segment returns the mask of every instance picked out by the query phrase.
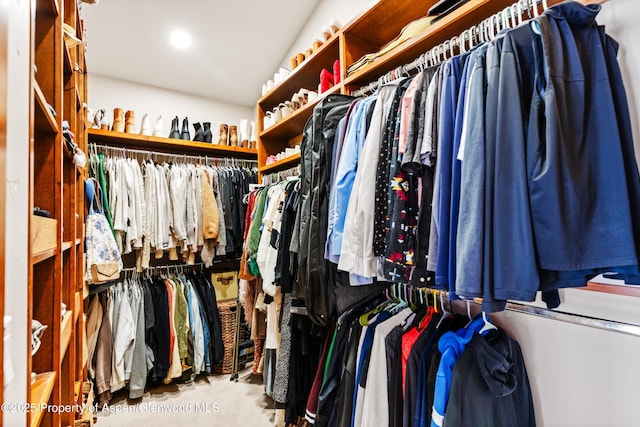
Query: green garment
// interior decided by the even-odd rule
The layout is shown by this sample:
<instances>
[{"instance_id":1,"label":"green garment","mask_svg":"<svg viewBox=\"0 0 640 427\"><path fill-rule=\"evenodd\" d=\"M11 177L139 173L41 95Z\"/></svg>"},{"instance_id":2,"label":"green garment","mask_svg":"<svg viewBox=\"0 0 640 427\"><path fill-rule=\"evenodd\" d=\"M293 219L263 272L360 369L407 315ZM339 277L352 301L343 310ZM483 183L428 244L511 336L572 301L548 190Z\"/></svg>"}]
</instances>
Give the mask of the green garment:
<instances>
[{"instance_id":1,"label":"green garment","mask_svg":"<svg viewBox=\"0 0 640 427\"><path fill-rule=\"evenodd\" d=\"M186 359L188 355L188 332L189 328L188 323L188 306L184 292L184 284L179 280L172 280L176 287L176 295L174 319L174 323L178 340L180 359Z\"/></svg>"},{"instance_id":2,"label":"green garment","mask_svg":"<svg viewBox=\"0 0 640 427\"><path fill-rule=\"evenodd\" d=\"M266 201L268 190L267 192L266 188L261 191L255 210L248 237L250 254L249 257L249 264L251 272L254 276L258 276L260 274L256 259L261 236L262 217L263 218Z\"/></svg>"},{"instance_id":3,"label":"green garment","mask_svg":"<svg viewBox=\"0 0 640 427\"><path fill-rule=\"evenodd\" d=\"M99 160L98 165L98 180L100 185L102 197L102 203L104 211L105 216L109 224L111 230L115 238L115 232L112 219L109 205L108 200L108 191L103 165L103 153L99 152L98 155Z\"/></svg>"}]
</instances>

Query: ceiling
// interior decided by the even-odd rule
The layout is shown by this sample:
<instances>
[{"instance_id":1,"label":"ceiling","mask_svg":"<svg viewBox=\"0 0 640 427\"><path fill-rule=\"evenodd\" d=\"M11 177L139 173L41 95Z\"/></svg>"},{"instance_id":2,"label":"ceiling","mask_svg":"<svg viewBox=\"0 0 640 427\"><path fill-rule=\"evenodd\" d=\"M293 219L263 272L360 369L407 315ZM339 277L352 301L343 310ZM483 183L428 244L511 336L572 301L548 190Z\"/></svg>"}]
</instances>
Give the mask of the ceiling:
<instances>
[{"instance_id":1,"label":"ceiling","mask_svg":"<svg viewBox=\"0 0 640 427\"><path fill-rule=\"evenodd\" d=\"M87 66L92 73L203 96L241 105L253 106L260 95L262 84L271 78L282 62L285 55L311 15L320 0L102 0L96 5L83 3L81 15L85 21L87 46ZM180 51L169 44L169 33L175 29L181 29L191 34L193 41L191 48Z\"/></svg>"}]
</instances>

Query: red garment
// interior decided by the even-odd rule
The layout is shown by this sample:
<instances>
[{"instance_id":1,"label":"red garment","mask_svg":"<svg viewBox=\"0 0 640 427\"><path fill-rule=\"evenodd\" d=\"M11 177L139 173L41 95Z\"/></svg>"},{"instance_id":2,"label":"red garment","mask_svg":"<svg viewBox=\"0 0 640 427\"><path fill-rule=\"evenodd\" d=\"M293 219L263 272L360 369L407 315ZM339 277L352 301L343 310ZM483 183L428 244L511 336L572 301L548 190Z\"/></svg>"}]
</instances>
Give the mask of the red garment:
<instances>
[{"instance_id":1,"label":"red garment","mask_svg":"<svg viewBox=\"0 0 640 427\"><path fill-rule=\"evenodd\" d=\"M174 316L172 312L173 302L173 298L174 296L172 292L172 287L166 278L163 282L164 282L166 289L167 287L168 298L168 302L170 330L170 341L169 362L170 366L172 362L173 351L175 338L176 334L174 322Z\"/></svg>"},{"instance_id":2,"label":"red garment","mask_svg":"<svg viewBox=\"0 0 640 427\"><path fill-rule=\"evenodd\" d=\"M425 327L430 322L434 312L433 308L430 305L424 318L420 320L419 324L420 328L416 327L413 327L403 334L401 343L402 357L402 384L403 398L404 396L406 373L406 365L412 349L416 341Z\"/></svg>"}]
</instances>

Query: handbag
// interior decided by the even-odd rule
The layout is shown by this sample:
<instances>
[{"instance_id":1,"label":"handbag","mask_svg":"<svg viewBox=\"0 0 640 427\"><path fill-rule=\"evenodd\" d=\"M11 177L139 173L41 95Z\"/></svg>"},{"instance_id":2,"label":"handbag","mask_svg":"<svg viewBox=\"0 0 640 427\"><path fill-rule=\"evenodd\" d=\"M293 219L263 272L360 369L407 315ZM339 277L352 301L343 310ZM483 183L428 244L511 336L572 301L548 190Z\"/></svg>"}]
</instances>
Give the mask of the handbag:
<instances>
[{"instance_id":1,"label":"handbag","mask_svg":"<svg viewBox=\"0 0 640 427\"><path fill-rule=\"evenodd\" d=\"M86 219L86 232L85 241L86 263L86 271L85 278L88 284L98 284L119 279L123 266L121 256L114 237L102 207L100 193L96 196L96 190L101 191L96 179L92 178L85 181L85 191L89 207L89 213Z\"/></svg>"},{"instance_id":2,"label":"handbag","mask_svg":"<svg viewBox=\"0 0 640 427\"><path fill-rule=\"evenodd\" d=\"M227 271L225 272L212 273L212 283L214 287L216 296L216 301L221 301L234 299L238 299L238 273L235 271Z\"/></svg>"}]
</instances>

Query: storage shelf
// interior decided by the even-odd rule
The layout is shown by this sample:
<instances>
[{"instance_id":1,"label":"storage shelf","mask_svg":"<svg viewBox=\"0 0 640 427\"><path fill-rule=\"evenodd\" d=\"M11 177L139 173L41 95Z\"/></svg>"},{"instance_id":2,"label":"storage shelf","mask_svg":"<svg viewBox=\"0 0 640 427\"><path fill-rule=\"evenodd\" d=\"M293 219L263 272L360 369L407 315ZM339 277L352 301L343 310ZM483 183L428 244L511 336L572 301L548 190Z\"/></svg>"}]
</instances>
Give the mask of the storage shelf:
<instances>
[{"instance_id":1,"label":"storage shelf","mask_svg":"<svg viewBox=\"0 0 640 427\"><path fill-rule=\"evenodd\" d=\"M35 427L39 426L42 419L43 413L41 410L41 404L48 404L56 380L57 372L53 371L53 372L38 374L35 381L31 386L31 402L29 402L35 406L35 411L31 412L31 421L30 426Z\"/></svg>"},{"instance_id":2,"label":"storage shelf","mask_svg":"<svg viewBox=\"0 0 640 427\"><path fill-rule=\"evenodd\" d=\"M340 84L333 87L314 101L296 110L289 116L261 132L260 136L262 139L279 138L289 139L301 133L305 124L313 112L314 107L323 100L326 96L340 92L342 85Z\"/></svg>"},{"instance_id":3,"label":"storage shelf","mask_svg":"<svg viewBox=\"0 0 640 427\"><path fill-rule=\"evenodd\" d=\"M227 146L201 142L196 142L170 138L158 137L96 129L88 129L88 134L89 142L96 143L103 143L116 146L142 149L145 150L166 152L170 154L190 154L203 155L215 157L223 157L230 156L248 158L253 158L257 157L257 150L239 147Z\"/></svg>"},{"instance_id":4,"label":"storage shelf","mask_svg":"<svg viewBox=\"0 0 640 427\"><path fill-rule=\"evenodd\" d=\"M280 103L291 99L292 95L297 92L300 88L305 88L313 91L317 90L321 69L326 68L333 73L332 68L335 60L339 59L339 36L342 32L338 31L307 59L302 64L297 67L281 82L257 101L268 111Z\"/></svg>"},{"instance_id":5,"label":"storage shelf","mask_svg":"<svg viewBox=\"0 0 640 427\"><path fill-rule=\"evenodd\" d=\"M640 297L640 286L634 285L617 285L602 283L592 282L588 282L587 287L582 287L574 288L581 290L598 292L621 295L636 297Z\"/></svg>"},{"instance_id":6,"label":"storage shelf","mask_svg":"<svg viewBox=\"0 0 640 427\"><path fill-rule=\"evenodd\" d=\"M81 244L82 243L82 239L79 238L75 240L75 246L77 246Z\"/></svg>"},{"instance_id":7,"label":"storage shelf","mask_svg":"<svg viewBox=\"0 0 640 427\"><path fill-rule=\"evenodd\" d=\"M62 243L62 251L64 252L72 248L72 242L70 241L66 241Z\"/></svg>"},{"instance_id":8,"label":"storage shelf","mask_svg":"<svg viewBox=\"0 0 640 427\"><path fill-rule=\"evenodd\" d=\"M55 117L49 109L47 105L47 101L38 83L34 79L33 85L35 100L35 124L36 130L55 134L59 132L59 128Z\"/></svg>"},{"instance_id":9,"label":"storage shelf","mask_svg":"<svg viewBox=\"0 0 640 427\"><path fill-rule=\"evenodd\" d=\"M52 248L37 253L32 255L32 264L37 264L50 258L54 257L57 253L57 248Z\"/></svg>"},{"instance_id":10,"label":"storage shelf","mask_svg":"<svg viewBox=\"0 0 640 427\"><path fill-rule=\"evenodd\" d=\"M428 28L386 54L347 77L344 82L345 86L363 86L375 80L395 68L410 62L436 45L455 36L459 36L461 30L477 24L483 19L513 3L509 0L471 0L435 23Z\"/></svg>"},{"instance_id":11,"label":"storage shelf","mask_svg":"<svg viewBox=\"0 0 640 427\"><path fill-rule=\"evenodd\" d=\"M73 311L68 309L62 320L61 325L61 335L60 342L61 360L64 359L70 341L73 324L72 321L73 315Z\"/></svg>"},{"instance_id":12,"label":"storage shelf","mask_svg":"<svg viewBox=\"0 0 640 427\"><path fill-rule=\"evenodd\" d=\"M38 2L38 6L43 6L37 9L38 12L43 12L50 16L57 17L60 13L60 9L57 0L44 0Z\"/></svg>"},{"instance_id":13,"label":"storage shelf","mask_svg":"<svg viewBox=\"0 0 640 427\"><path fill-rule=\"evenodd\" d=\"M291 168L295 166L300 163L301 153L297 152L295 154L270 164L263 166L259 168L259 172L264 175L270 173Z\"/></svg>"},{"instance_id":14,"label":"storage shelf","mask_svg":"<svg viewBox=\"0 0 640 427\"><path fill-rule=\"evenodd\" d=\"M80 313L81 310L78 308L82 305L82 300L81 291L76 291L75 294L75 307L74 305L75 310L73 311L74 315L73 324L77 323Z\"/></svg>"},{"instance_id":15,"label":"storage shelf","mask_svg":"<svg viewBox=\"0 0 640 427\"><path fill-rule=\"evenodd\" d=\"M71 56L69 48L66 42L66 41L63 40L63 50L64 62L63 60L64 68L64 72L66 76L71 76L73 72L73 68Z\"/></svg>"}]
</instances>

